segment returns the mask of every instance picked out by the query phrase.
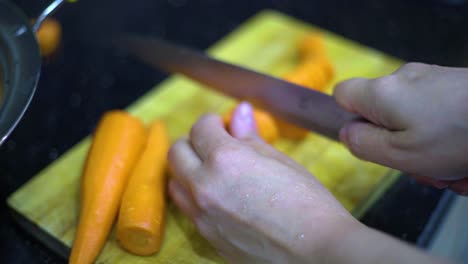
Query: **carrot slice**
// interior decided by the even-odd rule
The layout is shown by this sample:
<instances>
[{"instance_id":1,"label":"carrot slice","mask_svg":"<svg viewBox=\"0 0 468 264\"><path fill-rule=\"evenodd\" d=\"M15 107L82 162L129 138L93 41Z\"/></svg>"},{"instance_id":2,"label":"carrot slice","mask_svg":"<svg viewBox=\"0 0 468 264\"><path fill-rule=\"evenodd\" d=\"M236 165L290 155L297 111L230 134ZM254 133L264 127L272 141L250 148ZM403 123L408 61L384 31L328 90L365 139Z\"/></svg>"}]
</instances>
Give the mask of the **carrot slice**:
<instances>
[{"instance_id":1,"label":"carrot slice","mask_svg":"<svg viewBox=\"0 0 468 264\"><path fill-rule=\"evenodd\" d=\"M306 34L302 37L301 38L298 43L298 52L301 59L302 60L307 60L318 55L323 54L325 51L325 46L322 35L321 34L316 32L311 32L313 33L308 33Z\"/></svg>"},{"instance_id":2,"label":"carrot slice","mask_svg":"<svg viewBox=\"0 0 468 264\"><path fill-rule=\"evenodd\" d=\"M69 261L69 263L92 263L96 259L105 243L118 210L124 188L131 171L144 146L146 139L146 130L141 121L122 111L111 111L104 114L97 127L87 159L82 177L81 188L81 204L79 222Z\"/></svg>"},{"instance_id":3,"label":"carrot slice","mask_svg":"<svg viewBox=\"0 0 468 264\"><path fill-rule=\"evenodd\" d=\"M117 237L120 245L129 252L139 255L150 255L156 253L160 248L164 232L165 214L166 207L165 198L166 177L165 170L167 163L167 154L170 145L169 138L165 125L162 121L157 120L150 127L147 144L130 177L129 182L122 199L117 226Z\"/></svg>"}]
</instances>

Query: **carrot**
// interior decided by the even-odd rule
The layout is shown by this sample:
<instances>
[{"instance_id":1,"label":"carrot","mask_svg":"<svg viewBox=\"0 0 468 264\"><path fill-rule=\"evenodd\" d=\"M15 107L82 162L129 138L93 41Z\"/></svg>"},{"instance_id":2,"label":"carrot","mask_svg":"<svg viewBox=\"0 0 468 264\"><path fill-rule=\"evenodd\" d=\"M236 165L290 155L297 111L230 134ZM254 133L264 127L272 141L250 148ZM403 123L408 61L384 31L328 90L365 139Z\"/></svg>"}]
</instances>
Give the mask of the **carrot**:
<instances>
[{"instance_id":1,"label":"carrot","mask_svg":"<svg viewBox=\"0 0 468 264\"><path fill-rule=\"evenodd\" d=\"M124 188L131 171L146 141L146 131L141 121L122 111L110 111L103 116L98 125L90 148L82 177L81 188L81 204L79 221L70 257L69 263L93 263L104 245L116 215Z\"/></svg>"},{"instance_id":2,"label":"carrot","mask_svg":"<svg viewBox=\"0 0 468 264\"><path fill-rule=\"evenodd\" d=\"M42 56L48 56L53 54L58 47L60 43L62 31L61 25L56 19L52 18L46 18L43 22L37 32L36 37L40 48L40 52Z\"/></svg>"},{"instance_id":3,"label":"carrot","mask_svg":"<svg viewBox=\"0 0 468 264\"><path fill-rule=\"evenodd\" d=\"M258 132L261 138L266 142L271 144L278 139L279 135L278 128L275 121L274 117L269 113L263 110L258 108L254 108L254 119L256 123ZM228 130L234 108L230 111L226 112L223 116L224 123Z\"/></svg>"},{"instance_id":4,"label":"carrot","mask_svg":"<svg viewBox=\"0 0 468 264\"><path fill-rule=\"evenodd\" d=\"M319 91L325 91L330 80L333 75L333 70L331 66L327 60L325 58L321 59L312 59L301 62L294 70L286 74L283 78L288 81Z\"/></svg>"},{"instance_id":5,"label":"carrot","mask_svg":"<svg viewBox=\"0 0 468 264\"><path fill-rule=\"evenodd\" d=\"M315 60L319 61L316 63L320 64L325 74L328 83L332 78L333 80L335 73L335 72L334 68L330 61L330 60L327 56L324 55L317 57Z\"/></svg>"},{"instance_id":6,"label":"carrot","mask_svg":"<svg viewBox=\"0 0 468 264\"><path fill-rule=\"evenodd\" d=\"M334 70L330 62L325 53L325 46L321 35L317 33L309 33L300 39L298 43L298 50L300 61L296 67L290 72L283 76L283 79L303 86L312 89L320 91L325 91L327 85L334 76ZM275 120L279 130L279 134L283 137L298 140L303 139L308 134L307 130L275 117Z\"/></svg>"},{"instance_id":7,"label":"carrot","mask_svg":"<svg viewBox=\"0 0 468 264\"><path fill-rule=\"evenodd\" d=\"M325 47L322 35L316 32L311 32L313 33L308 33L301 37L299 41L298 42L298 51L299 55L302 60L307 60L311 57L317 56L317 55L325 53Z\"/></svg>"},{"instance_id":8,"label":"carrot","mask_svg":"<svg viewBox=\"0 0 468 264\"><path fill-rule=\"evenodd\" d=\"M286 138L295 140L299 140L303 139L308 135L309 131L301 127L299 127L281 119L275 117L275 121L278 125L278 129L280 136Z\"/></svg>"},{"instance_id":9,"label":"carrot","mask_svg":"<svg viewBox=\"0 0 468 264\"><path fill-rule=\"evenodd\" d=\"M167 158L166 158L170 143L165 124L161 121L157 120L151 125L148 138L147 144L134 169L130 177L129 182L122 199L117 226L117 237L120 244L123 248L132 253L139 255L150 255L159 251L164 232L164 220L166 207L165 200L165 189L166 183L165 170L167 163Z\"/></svg>"}]
</instances>

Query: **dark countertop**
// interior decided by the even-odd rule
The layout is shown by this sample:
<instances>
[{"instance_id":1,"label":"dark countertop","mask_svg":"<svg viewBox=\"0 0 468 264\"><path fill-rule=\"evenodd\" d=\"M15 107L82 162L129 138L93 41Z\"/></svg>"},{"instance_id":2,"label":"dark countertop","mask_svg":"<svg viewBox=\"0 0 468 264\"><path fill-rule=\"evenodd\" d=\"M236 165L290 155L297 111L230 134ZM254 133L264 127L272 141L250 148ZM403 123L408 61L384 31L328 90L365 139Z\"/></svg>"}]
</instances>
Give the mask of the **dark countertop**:
<instances>
[{"instance_id":1,"label":"dark countertop","mask_svg":"<svg viewBox=\"0 0 468 264\"><path fill-rule=\"evenodd\" d=\"M103 50L95 41L101 34L102 30L120 30L146 32L154 34L201 49L207 48L260 10L268 8L280 11L408 61L415 61L452 66L468 66L468 4L462 0L447 0L341 1L297 1L275 0L268 1L176 0L143 0L139 1L107 0L96 1L80 0L77 4L65 6L55 15L61 22L64 30L62 47L56 56L44 61L43 70L36 95L25 117L6 143L0 149L0 197L2 201L25 182L89 133L105 109L123 108L143 94L165 77L141 65ZM424 247L439 217L434 217L434 212L444 211L445 204L440 205L441 196L447 201L447 193L419 185L404 176L374 210L363 218L364 223ZM0 205L0 263L61 263L60 259L14 225L4 201ZM48 1L19 0L15 2L30 16L35 15Z\"/></svg>"}]
</instances>

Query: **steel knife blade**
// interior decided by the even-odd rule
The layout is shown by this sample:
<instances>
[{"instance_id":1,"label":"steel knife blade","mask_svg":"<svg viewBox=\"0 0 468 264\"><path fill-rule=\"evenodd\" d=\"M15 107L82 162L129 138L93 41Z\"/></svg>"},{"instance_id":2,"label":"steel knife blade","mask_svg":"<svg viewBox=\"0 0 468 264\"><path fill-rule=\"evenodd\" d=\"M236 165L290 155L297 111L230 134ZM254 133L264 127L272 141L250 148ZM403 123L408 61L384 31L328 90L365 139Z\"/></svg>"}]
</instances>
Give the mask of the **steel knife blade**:
<instances>
[{"instance_id":1,"label":"steel knife blade","mask_svg":"<svg viewBox=\"0 0 468 264\"><path fill-rule=\"evenodd\" d=\"M215 59L204 53L160 39L156 37L131 34L125 34L113 39L113 43L120 49L136 57L151 66L169 73L178 73L203 84L212 89L241 100L248 100L254 102L277 117L335 140L339 139L339 130L348 121L362 118L341 108L331 96L265 74Z\"/></svg>"}]
</instances>

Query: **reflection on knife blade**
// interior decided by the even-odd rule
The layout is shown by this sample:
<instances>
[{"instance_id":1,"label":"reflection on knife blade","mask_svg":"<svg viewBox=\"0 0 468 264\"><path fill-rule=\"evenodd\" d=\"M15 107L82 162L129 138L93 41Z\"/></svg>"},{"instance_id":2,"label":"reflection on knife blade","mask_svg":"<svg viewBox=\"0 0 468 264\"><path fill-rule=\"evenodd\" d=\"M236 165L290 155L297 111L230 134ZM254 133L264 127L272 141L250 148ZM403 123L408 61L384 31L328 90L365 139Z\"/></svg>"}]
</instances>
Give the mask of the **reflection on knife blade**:
<instances>
[{"instance_id":1,"label":"reflection on knife blade","mask_svg":"<svg viewBox=\"0 0 468 264\"><path fill-rule=\"evenodd\" d=\"M339 129L347 122L359 117L342 109L331 96L313 90L273 77L231 64L217 60L203 53L169 43L157 38L134 35L125 35L113 40L116 46L130 53L151 66L172 73L179 73L203 84L210 88L241 100L243 99L253 101L271 113L281 118L297 125L316 132L335 140L338 140Z\"/></svg>"}]
</instances>

